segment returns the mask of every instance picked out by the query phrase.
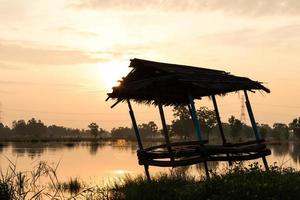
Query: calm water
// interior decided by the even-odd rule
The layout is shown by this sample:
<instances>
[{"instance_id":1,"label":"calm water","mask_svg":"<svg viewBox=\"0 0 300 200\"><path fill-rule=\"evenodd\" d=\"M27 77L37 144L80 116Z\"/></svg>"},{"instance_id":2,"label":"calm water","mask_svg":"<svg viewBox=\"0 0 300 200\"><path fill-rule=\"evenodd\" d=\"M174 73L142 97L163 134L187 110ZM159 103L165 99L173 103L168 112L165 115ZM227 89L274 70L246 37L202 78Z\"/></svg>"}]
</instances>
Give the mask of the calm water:
<instances>
[{"instance_id":1,"label":"calm water","mask_svg":"<svg viewBox=\"0 0 300 200\"><path fill-rule=\"evenodd\" d=\"M60 180L65 181L72 177L77 177L81 180L89 183L104 184L123 176L126 174L136 176L143 173L143 167L138 165L136 154L136 143L121 140L116 142L110 142L94 144L89 142L69 143L58 142L40 143L23 143L19 142L15 143L4 143L0 148L0 166L2 171L6 170L9 164L9 160L17 164L17 170L24 171L31 170L41 161L45 161L50 165L54 166L59 164L57 173ZM278 145L269 145L269 147L272 151L272 155L267 158L270 164L277 162L277 165L282 165L288 167L292 167L300 170L300 143L286 143ZM168 172L170 169L154 167L150 167L150 173L155 174L161 172ZM194 166L189 169L193 175L198 176L202 173L201 168L202 167ZM209 168L223 169L228 164L224 163L211 163Z\"/></svg>"}]
</instances>

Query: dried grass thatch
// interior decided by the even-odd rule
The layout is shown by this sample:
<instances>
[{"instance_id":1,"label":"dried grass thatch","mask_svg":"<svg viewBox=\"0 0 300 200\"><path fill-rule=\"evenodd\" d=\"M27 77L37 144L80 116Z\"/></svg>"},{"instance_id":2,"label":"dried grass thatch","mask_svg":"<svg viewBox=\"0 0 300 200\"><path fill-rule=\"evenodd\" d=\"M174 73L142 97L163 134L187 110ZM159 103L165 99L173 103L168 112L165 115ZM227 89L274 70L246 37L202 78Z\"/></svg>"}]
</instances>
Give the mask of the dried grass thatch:
<instances>
[{"instance_id":1,"label":"dried grass thatch","mask_svg":"<svg viewBox=\"0 0 300 200\"><path fill-rule=\"evenodd\" d=\"M133 100L139 103L171 105L186 105L189 101L189 95L196 99L201 99L201 97L215 95L222 95L231 92L242 90L262 90L268 93L271 91L268 88L264 87L260 82L254 81L248 78L235 76L229 73L224 71L181 65L163 63L137 59L131 59L131 63L129 67L133 68L129 74L120 81L120 85L116 87L113 87L113 91L108 94L108 98L114 99L118 102L123 101L128 99Z\"/></svg>"}]
</instances>

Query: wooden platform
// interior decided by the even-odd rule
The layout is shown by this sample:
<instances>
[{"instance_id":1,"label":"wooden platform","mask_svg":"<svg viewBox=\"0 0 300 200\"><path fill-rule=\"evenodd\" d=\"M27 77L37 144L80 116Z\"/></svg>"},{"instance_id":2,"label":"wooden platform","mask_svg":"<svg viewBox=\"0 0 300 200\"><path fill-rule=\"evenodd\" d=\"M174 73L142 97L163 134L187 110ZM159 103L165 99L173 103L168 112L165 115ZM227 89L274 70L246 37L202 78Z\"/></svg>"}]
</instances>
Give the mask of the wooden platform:
<instances>
[{"instance_id":1,"label":"wooden platform","mask_svg":"<svg viewBox=\"0 0 300 200\"><path fill-rule=\"evenodd\" d=\"M137 151L139 162L140 165L144 165L164 167L170 167L183 166L200 163L208 161L236 161L251 160L264 157L271 154L271 150L267 149L265 144L263 140L258 141L252 141L244 143L240 143L232 144L228 143L224 145L209 145L201 143L197 141L185 142L171 143L171 148L168 148L167 145L159 145L155 146L145 149Z\"/></svg>"}]
</instances>

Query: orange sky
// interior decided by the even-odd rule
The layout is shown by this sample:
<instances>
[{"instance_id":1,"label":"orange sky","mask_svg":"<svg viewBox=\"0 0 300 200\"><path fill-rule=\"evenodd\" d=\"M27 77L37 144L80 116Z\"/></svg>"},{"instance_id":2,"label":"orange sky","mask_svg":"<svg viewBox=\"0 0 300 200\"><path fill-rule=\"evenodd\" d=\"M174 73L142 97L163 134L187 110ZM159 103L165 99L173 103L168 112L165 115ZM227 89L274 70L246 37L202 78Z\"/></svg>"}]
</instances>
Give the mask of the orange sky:
<instances>
[{"instance_id":1,"label":"orange sky","mask_svg":"<svg viewBox=\"0 0 300 200\"><path fill-rule=\"evenodd\" d=\"M109 130L113 127L131 125L126 105L119 105L112 111L109 107L113 102L105 103L106 94L117 79L128 72L129 59L136 57L153 60L221 69L236 75L248 76L253 79L265 82L272 92L268 95L254 94L251 98L257 121L264 123L283 122L287 123L300 114L300 58L300 0L233 0L229 1L217 0L147 0L143 1L137 0L79 0L75 1L67 0L54 1L50 0L33 1L17 0L0 0L0 101L2 105L2 121L9 126L14 119L28 119L32 117L40 119L49 125L56 124L70 127L85 128L92 121ZM240 103L239 96L235 94L218 100L224 122L232 114L240 117ZM159 119L157 110L135 105L139 123ZM211 101L204 100L197 104L211 106ZM167 120L172 120L170 111Z\"/></svg>"}]
</instances>

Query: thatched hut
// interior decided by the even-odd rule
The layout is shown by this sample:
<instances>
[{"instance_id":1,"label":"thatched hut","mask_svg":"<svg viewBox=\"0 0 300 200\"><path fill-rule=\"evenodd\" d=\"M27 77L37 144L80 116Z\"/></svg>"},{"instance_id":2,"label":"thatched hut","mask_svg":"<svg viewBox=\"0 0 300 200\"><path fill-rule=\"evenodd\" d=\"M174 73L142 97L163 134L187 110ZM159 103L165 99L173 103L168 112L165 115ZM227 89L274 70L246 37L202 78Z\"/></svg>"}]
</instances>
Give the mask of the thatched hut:
<instances>
[{"instance_id":1,"label":"thatched hut","mask_svg":"<svg viewBox=\"0 0 300 200\"><path fill-rule=\"evenodd\" d=\"M121 102L128 102L129 110L139 147L138 153L139 164L145 166L146 175L150 179L148 168L150 166L172 167L188 165L199 163L204 163L206 167L206 171L208 176L207 162L212 161L226 161L230 162L262 158L265 168L268 169L268 165L265 156L270 155L270 150L266 148L264 141L257 129L255 119L251 107L247 91L261 90L269 94L270 90L258 82L245 77L234 76L229 73L224 71L188 66L156 62L138 59L132 59L129 67L133 68L129 74L121 79L119 86L113 87L113 91L108 94L108 98L116 101L112 106L112 108ZM243 91L246 99L246 105L255 136L256 140L244 143L230 144L226 141L220 118L215 95L224 95L229 92ZM158 106L161 118L165 141L165 144L155 146L144 149L130 100L140 103L151 104ZM194 125L197 138L197 141L171 143L169 137L164 115L163 106L171 106L183 105L188 106ZM205 96L210 97L214 106L219 129L223 144L221 145L210 145L204 140L197 117L194 103L194 99L200 99Z\"/></svg>"}]
</instances>

